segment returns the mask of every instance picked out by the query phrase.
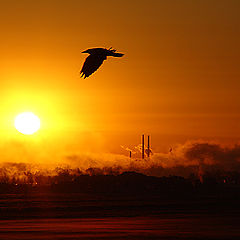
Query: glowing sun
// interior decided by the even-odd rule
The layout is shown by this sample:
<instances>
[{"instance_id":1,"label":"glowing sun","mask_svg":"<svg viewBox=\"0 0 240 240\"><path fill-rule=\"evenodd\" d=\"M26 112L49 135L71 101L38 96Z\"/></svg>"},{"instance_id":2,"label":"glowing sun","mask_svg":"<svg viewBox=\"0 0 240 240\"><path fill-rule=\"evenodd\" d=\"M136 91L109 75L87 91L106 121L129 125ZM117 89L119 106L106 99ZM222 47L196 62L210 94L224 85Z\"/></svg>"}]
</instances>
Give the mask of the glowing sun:
<instances>
[{"instance_id":1,"label":"glowing sun","mask_svg":"<svg viewBox=\"0 0 240 240\"><path fill-rule=\"evenodd\" d=\"M40 119L35 115L31 112L26 112L19 114L15 119L15 128L20 132L27 135L30 135L34 133L39 130L40 126Z\"/></svg>"}]
</instances>

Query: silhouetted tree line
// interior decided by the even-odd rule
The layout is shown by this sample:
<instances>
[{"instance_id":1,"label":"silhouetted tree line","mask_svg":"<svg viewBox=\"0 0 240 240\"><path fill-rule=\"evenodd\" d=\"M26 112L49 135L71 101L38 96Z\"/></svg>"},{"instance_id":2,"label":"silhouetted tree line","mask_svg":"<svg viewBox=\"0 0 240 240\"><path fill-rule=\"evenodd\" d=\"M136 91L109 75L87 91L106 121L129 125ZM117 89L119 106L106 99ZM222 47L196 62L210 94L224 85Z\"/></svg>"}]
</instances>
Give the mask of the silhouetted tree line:
<instances>
[{"instance_id":1,"label":"silhouetted tree line","mask_svg":"<svg viewBox=\"0 0 240 240\"><path fill-rule=\"evenodd\" d=\"M0 193L38 190L45 187L50 188L52 192L69 192L92 193L117 194L155 194L159 195L170 194L188 195L193 193L200 189L206 192L216 191L221 191L220 189L235 185L240 187L240 172L207 172L202 175L202 183L197 175L192 174L187 178L176 176L161 177L147 176L141 173L133 172L135 171L119 173L118 171L108 171L105 169L91 168L87 169L84 173L78 169L70 169L56 168L56 175L47 175L40 172L32 173L29 171L25 171L20 175L10 175L2 172L0 176Z\"/></svg>"}]
</instances>

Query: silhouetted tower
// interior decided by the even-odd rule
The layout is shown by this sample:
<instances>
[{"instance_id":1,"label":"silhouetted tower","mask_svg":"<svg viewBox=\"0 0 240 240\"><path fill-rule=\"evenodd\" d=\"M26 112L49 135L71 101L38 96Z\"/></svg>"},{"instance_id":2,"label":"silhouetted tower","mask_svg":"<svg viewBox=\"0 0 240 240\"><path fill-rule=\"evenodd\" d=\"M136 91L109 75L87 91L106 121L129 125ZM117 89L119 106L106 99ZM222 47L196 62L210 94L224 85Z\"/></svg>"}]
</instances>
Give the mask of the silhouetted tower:
<instances>
[{"instance_id":1,"label":"silhouetted tower","mask_svg":"<svg viewBox=\"0 0 240 240\"><path fill-rule=\"evenodd\" d=\"M131 150L129 153L129 157L131 158L132 152Z\"/></svg>"},{"instance_id":2,"label":"silhouetted tower","mask_svg":"<svg viewBox=\"0 0 240 240\"><path fill-rule=\"evenodd\" d=\"M150 154L150 136L148 134L148 140L147 151L147 155L149 158Z\"/></svg>"},{"instance_id":3,"label":"silhouetted tower","mask_svg":"<svg viewBox=\"0 0 240 240\"><path fill-rule=\"evenodd\" d=\"M144 133L142 136L142 159L144 159L144 150L145 152L144 145Z\"/></svg>"}]
</instances>

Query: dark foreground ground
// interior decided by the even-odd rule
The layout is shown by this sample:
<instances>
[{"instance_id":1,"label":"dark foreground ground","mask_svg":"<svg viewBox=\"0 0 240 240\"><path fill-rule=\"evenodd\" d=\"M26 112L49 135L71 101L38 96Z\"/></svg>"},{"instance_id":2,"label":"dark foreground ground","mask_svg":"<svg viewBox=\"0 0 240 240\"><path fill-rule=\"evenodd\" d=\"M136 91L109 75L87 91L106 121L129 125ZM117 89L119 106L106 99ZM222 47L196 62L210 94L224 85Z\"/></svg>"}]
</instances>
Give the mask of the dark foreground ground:
<instances>
[{"instance_id":1,"label":"dark foreground ground","mask_svg":"<svg viewBox=\"0 0 240 240\"><path fill-rule=\"evenodd\" d=\"M112 184L106 183L106 178L102 177L84 181L85 186L80 187L79 183L60 183L48 186L14 185L1 184L0 189L0 239L217 239L240 239L240 189L238 185L201 184L194 187L182 179L164 179L164 183L156 183L157 179L151 179L148 185L143 184L149 181L144 176L140 176L143 182L139 179L132 183L133 179L125 176L120 182Z\"/></svg>"},{"instance_id":2,"label":"dark foreground ground","mask_svg":"<svg viewBox=\"0 0 240 240\"><path fill-rule=\"evenodd\" d=\"M184 215L174 214L174 215L151 217L126 217L84 218L78 218L70 219L66 218L60 219L55 218L47 219L9 220L5 220L1 221L0 232L1 239L200 239L239 239L239 218L225 217L217 215L199 215L195 214L191 215L188 214Z\"/></svg>"}]
</instances>

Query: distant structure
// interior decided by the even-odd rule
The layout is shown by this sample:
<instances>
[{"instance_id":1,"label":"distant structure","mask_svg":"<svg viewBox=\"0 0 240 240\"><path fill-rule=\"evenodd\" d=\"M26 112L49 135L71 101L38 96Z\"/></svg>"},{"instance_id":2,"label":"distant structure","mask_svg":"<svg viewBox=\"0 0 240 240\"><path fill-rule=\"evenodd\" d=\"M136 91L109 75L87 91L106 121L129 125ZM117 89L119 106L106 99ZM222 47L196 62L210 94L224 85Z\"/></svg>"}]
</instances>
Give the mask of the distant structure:
<instances>
[{"instance_id":1,"label":"distant structure","mask_svg":"<svg viewBox=\"0 0 240 240\"><path fill-rule=\"evenodd\" d=\"M145 151L145 155L146 154L149 159L150 157L150 156L152 153L152 151L150 147L150 135L148 135L147 149L146 147Z\"/></svg>"},{"instance_id":2,"label":"distant structure","mask_svg":"<svg viewBox=\"0 0 240 240\"><path fill-rule=\"evenodd\" d=\"M143 160L145 156L145 152L148 158L149 158L151 153L152 153L151 149L150 148L150 135L148 135L147 142L147 149L145 149L144 140L144 133L142 136L142 158Z\"/></svg>"},{"instance_id":3,"label":"distant structure","mask_svg":"<svg viewBox=\"0 0 240 240\"><path fill-rule=\"evenodd\" d=\"M150 136L148 134L148 141L147 152L147 156L149 159L150 153Z\"/></svg>"},{"instance_id":4,"label":"distant structure","mask_svg":"<svg viewBox=\"0 0 240 240\"><path fill-rule=\"evenodd\" d=\"M135 158L134 155L134 154L139 153L141 154L141 158L144 159L146 157L150 158L150 156L152 153L152 151L150 145L150 135L147 136L147 146L145 146L145 136L146 135L142 134L141 143L134 147L135 150L136 148L136 152L128 147L124 147L122 144L121 147L122 148L127 151L129 155L128 155L131 160L132 157Z\"/></svg>"}]
</instances>

